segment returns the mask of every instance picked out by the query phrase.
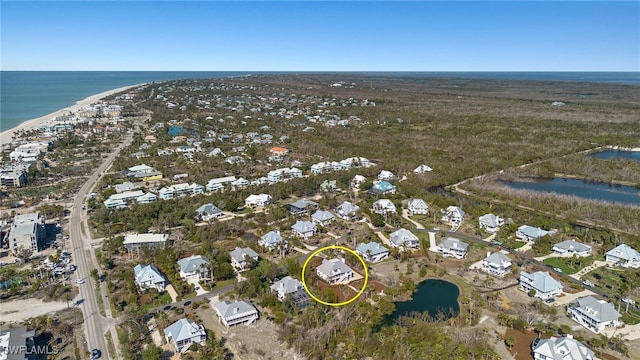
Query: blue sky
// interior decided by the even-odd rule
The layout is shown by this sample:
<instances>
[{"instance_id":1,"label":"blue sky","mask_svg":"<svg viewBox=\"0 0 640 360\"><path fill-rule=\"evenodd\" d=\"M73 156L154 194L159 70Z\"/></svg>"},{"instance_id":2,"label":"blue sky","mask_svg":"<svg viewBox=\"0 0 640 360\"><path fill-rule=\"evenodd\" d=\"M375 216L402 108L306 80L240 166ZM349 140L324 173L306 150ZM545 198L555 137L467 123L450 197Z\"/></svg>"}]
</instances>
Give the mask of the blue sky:
<instances>
[{"instance_id":1,"label":"blue sky","mask_svg":"<svg viewBox=\"0 0 640 360\"><path fill-rule=\"evenodd\" d=\"M640 1L611 2L473 1L354 2L296 1L275 2L161 1L109 1L105 2L3 1L0 8L1 32L1 70L169 70L200 71L640 71Z\"/></svg>"}]
</instances>

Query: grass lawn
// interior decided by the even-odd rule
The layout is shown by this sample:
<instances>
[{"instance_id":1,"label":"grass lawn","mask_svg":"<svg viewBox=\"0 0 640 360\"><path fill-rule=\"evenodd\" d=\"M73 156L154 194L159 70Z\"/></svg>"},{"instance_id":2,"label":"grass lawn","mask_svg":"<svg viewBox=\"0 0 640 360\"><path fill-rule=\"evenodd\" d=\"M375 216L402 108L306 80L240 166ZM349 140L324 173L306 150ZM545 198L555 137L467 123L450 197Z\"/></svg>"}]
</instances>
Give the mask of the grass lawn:
<instances>
[{"instance_id":1,"label":"grass lawn","mask_svg":"<svg viewBox=\"0 0 640 360\"><path fill-rule=\"evenodd\" d=\"M588 256L581 259L582 263L579 265L575 265L571 264L572 260L571 258L549 258L544 260L543 263L554 267L560 268L564 273L569 274L573 274L579 271L583 268L593 263L594 260L593 256Z\"/></svg>"},{"instance_id":2,"label":"grass lawn","mask_svg":"<svg viewBox=\"0 0 640 360\"><path fill-rule=\"evenodd\" d=\"M214 291L221 288L234 283L236 280L237 279L233 278L225 280L217 281L216 280L215 285L208 291Z\"/></svg>"}]
</instances>

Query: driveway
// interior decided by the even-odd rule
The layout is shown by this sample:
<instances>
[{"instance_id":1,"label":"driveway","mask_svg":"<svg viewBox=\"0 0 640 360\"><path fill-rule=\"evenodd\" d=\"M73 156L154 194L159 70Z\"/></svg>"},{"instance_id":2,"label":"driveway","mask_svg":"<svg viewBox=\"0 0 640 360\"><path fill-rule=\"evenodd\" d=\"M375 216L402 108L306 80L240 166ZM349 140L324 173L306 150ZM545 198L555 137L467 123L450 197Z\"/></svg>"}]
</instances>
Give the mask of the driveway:
<instances>
[{"instance_id":1,"label":"driveway","mask_svg":"<svg viewBox=\"0 0 640 360\"><path fill-rule=\"evenodd\" d=\"M186 281L190 284L193 284L196 290L196 296L201 295L203 295L207 293L207 291L203 289L199 282L196 278L190 278Z\"/></svg>"},{"instance_id":2,"label":"driveway","mask_svg":"<svg viewBox=\"0 0 640 360\"><path fill-rule=\"evenodd\" d=\"M166 287L166 291L168 292L172 299L172 303L174 303L178 301L176 300L178 295L176 291L172 285L170 284Z\"/></svg>"},{"instance_id":3,"label":"driveway","mask_svg":"<svg viewBox=\"0 0 640 360\"><path fill-rule=\"evenodd\" d=\"M581 277L590 272L600 267L603 267L608 265L609 263L605 261L594 261L594 263L582 269L578 272L574 274L573 274L569 276L575 279L580 280Z\"/></svg>"},{"instance_id":4,"label":"driveway","mask_svg":"<svg viewBox=\"0 0 640 360\"><path fill-rule=\"evenodd\" d=\"M556 301L551 305L556 306L563 306L573 301L578 298L591 295L591 296L596 295L594 292L585 289L585 290L575 293L571 294L563 292L564 296L563 296L556 298Z\"/></svg>"}]
</instances>

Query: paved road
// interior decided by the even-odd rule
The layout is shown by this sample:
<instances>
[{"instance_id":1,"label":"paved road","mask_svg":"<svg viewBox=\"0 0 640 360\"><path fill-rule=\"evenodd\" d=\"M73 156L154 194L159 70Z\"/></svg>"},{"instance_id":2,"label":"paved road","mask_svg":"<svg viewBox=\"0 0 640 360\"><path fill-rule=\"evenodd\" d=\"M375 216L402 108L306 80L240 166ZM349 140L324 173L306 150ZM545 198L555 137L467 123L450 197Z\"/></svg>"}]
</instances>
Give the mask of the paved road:
<instances>
[{"instance_id":1,"label":"paved road","mask_svg":"<svg viewBox=\"0 0 640 360\"><path fill-rule=\"evenodd\" d=\"M120 151L131 143L133 137L130 133L124 142L116 148L94 172L83 185L76 195L71 212L69 232L77 268L76 273L79 278L90 279L90 271L96 267L95 256L91 243L91 236L87 225L87 216L83 208L86 198L102 174L111 164ZM118 354L109 354L104 334L106 328L115 322L111 319L105 318L99 313L96 295L104 298L104 304L108 310L106 314L110 317L110 305L108 300L102 292L97 294L92 280L79 285L80 294L83 301L80 306L83 313L88 350L95 349L101 349L106 359L119 359ZM117 352L119 347L117 341L119 341L112 336ZM86 226L84 235L81 229Z\"/></svg>"}]
</instances>

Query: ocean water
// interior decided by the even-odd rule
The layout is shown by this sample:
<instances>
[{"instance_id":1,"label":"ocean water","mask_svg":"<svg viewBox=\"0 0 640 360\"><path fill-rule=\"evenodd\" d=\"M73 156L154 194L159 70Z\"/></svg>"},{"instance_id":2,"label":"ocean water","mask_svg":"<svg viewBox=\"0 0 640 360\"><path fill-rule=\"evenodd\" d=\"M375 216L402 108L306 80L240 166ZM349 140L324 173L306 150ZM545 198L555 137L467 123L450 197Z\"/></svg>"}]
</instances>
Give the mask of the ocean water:
<instances>
[{"instance_id":1,"label":"ocean water","mask_svg":"<svg viewBox=\"0 0 640 360\"><path fill-rule=\"evenodd\" d=\"M119 87L149 82L193 78L218 78L240 76L251 74L276 74L272 72L257 72L253 71L239 72L130 72L92 71L86 72L64 71L0 71L0 132L16 127L21 123L45 115L72 105L76 102L92 95ZM633 84L640 84L640 73L636 72L355 72L351 74L381 76L422 78L437 77L513 80L570 81ZM350 74L345 72L336 74Z\"/></svg>"}]
</instances>

